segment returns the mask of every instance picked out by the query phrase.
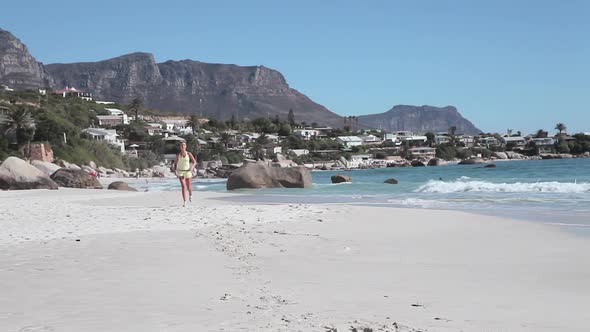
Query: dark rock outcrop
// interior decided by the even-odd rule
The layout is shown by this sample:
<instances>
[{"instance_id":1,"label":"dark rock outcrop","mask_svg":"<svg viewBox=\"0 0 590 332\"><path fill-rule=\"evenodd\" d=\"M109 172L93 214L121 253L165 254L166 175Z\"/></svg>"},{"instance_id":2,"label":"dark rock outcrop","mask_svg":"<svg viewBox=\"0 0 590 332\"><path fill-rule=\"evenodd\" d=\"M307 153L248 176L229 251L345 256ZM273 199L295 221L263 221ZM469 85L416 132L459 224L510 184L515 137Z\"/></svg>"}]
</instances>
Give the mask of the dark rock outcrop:
<instances>
[{"instance_id":1,"label":"dark rock outcrop","mask_svg":"<svg viewBox=\"0 0 590 332\"><path fill-rule=\"evenodd\" d=\"M98 180L98 179L90 175L84 170L79 170L62 168L51 175L51 179L56 182L59 186L64 187L76 188L95 189L102 189L102 186Z\"/></svg>"},{"instance_id":2,"label":"dark rock outcrop","mask_svg":"<svg viewBox=\"0 0 590 332\"><path fill-rule=\"evenodd\" d=\"M116 181L109 184L108 189L113 190L132 191L136 191L138 190L130 186L129 185L128 183L121 181Z\"/></svg>"},{"instance_id":3,"label":"dark rock outcrop","mask_svg":"<svg viewBox=\"0 0 590 332\"><path fill-rule=\"evenodd\" d=\"M494 168L498 167L494 164L488 164L483 167L485 168Z\"/></svg>"},{"instance_id":4,"label":"dark rock outcrop","mask_svg":"<svg viewBox=\"0 0 590 332\"><path fill-rule=\"evenodd\" d=\"M384 113L359 116L359 123L364 126L372 128L379 128L386 131L400 131L405 130L419 132L446 132L452 126L457 126L457 133L470 134L478 134L482 131L476 127L459 113L455 107L451 106L441 107L423 106L398 105Z\"/></svg>"},{"instance_id":5,"label":"dark rock outcrop","mask_svg":"<svg viewBox=\"0 0 590 332\"><path fill-rule=\"evenodd\" d=\"M44 87L49 84L47 74L42 63L38 62L29 52L27 46L9 32L5 30L0 29L0 84L6 85L12 88L21 89Z\"/></svg>"},{"instance_id":6,"label":"dark rock outcrop","mask_svg":"<svg viewBox=\"0 0 590 332\"><path fill-rule=\"evenodd\" d=\"M334 183L352 182L352 178L349 176L344 175L340 174L335 175L331 176L331 182Z\"/></svg>"},{"instance_id":7,"label":"dark rock outcrop","mask_svg":"<svg viewBox=\"0 0 590 332\"><path fill-rule=\"evenodd\" d=\"M304 167L296 167L288 168L274 167L259 163L248 163L243 166L233 171L229 177L226 186L227 190L232 190L244 188L304 188L311 187L312 183L311 173Z\"/></svg>"},{"instance_id":8,"label":"dark rock outcrop","mask_svg":"<svg viewBox=\"0 0 590 332\"><path fill-rule=\"evenodd\" d=\"M447 164L447 161L444 160L439 158L433 158L428 161L428 166L439 166Z\"/></svg>"},{"instance_id":9,"label":"dark rock outcrop","mask_svg":"<svg viewBox=\"0 0 590 332\"><path fill-rule=\"evenodd\" d=\"M58 189L58 185L50 179L48 175L25 161L15 157L8 157L0 166L0 189L5 190L45 189Z\"/></svg>"},{"instance_id":10,"label":"dark rock outcrop","mask_svg":"<svg viewBox=\"0 0 590 332\"><path fill-rule=\"evenodd\" d=\"M426 166L425 163L419 160L412 160L411 162L411 166L414 167L422 167Z\"/></svg>"},{"instance_id":11,"label":"dark rock outcrop","mask_svg":"<svg viewBox=\"0 0 590 332\"><path fill-rule=\"evenodd\" d=\"M384 183L391 184L398 184L398 180L394 179L395 178L392 178L385 180Z\"/></svg>"}]
</instances>

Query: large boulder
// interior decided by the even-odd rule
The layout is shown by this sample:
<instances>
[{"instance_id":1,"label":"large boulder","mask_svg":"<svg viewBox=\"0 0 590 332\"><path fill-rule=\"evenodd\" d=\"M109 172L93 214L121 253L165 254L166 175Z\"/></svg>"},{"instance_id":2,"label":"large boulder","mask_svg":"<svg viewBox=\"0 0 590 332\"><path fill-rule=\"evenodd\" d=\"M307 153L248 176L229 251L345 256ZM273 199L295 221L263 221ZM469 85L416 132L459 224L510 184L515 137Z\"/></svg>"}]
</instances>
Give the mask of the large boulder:
<instances>
[{"instance_id":1,"label":"large boulder","mask_svg":"<svg viewBox=\"0 0 590 332\"><path fill-rule=\"evenodd\" d=\"M428 161L428 166L438 166L445 165L447 162L445 160L438 158L433 158Z\"/></svg>"},{"instance_id":2,"label":"large boulder","mask_svg":"<svg viewBox=\"0 0 590 332\"><path fill-rule=\"evenodd\" d=\"M501 160L508 159L508 156L506 152L494 152L493 155L495 157L498 159L503 159Z\"/></svg>"},{"instance_id":3,"label":"large boulder","mask_svg":"<svg viewBox=\"0 0 590 332\"><path fill-rule=\"evenodd\" d=\"M113 190L133 191L137 191L138 190L128 185L128 183L121 181L116 181L109 184L108 189Z\"/></svg>"},{"instance_id":4,"label":"large boulder","mask_svg":"<svg viewBox=\"0 0 590 332\"><path fill-rule=\"evenodd\" d=\"M227 181L226 186L227 190L232 190L244 188L302 188L311 187L312 183L311 173L306 168L302 167L284 168L268 166L260 163L248 163L232 172Z\"/></svg>"},{"instance_id":5,"label":"large boulder","mask_svg":"<svg viewBox=\"0 0 590 332\"><path fill-rule=\"evenodd\" d=\"M349 176L344 175L340 174L336 174L336 175L331 176L331 182L334 183L352 182L352 178Z\"/></svg>"},{"instance_id":6,"label":"large boulder","mask_svg":"<svg viewBox=\"0 0 590 332\"><path fill-rule=\"evenodd\" d=\"M58 185L53 181L49 177L46 173L42 171L23 160L15 157L8 157L0 166L0 189L5 190L43 189L58 189Z\"/></svg>"},{"instance_id":7,"label":"large boulder","mask_svg":"<svg viewBox=\"0 0 590 332\"><path fill-rule=\"evenodd\" d=\"M47 162L38 160L34 160L32 161L31 162L31 166L32 165L44 173L49 176L61 168L60 166L50 162Z\"/></svg>"},{"instance_id":8,"label":"large boulder","mask_svg":"<svg viewBox=\"0 0 590 332\"><path fill-rule=\"evenodd\" d=\"M102 189L102 186L96 177L89 175L86 171L82 170L66 169L64 168L59 170L52 174L51 179L56 182L59 186L66 187L74 188L97 189Z\"/></svg>"},{"instance_id":9,"label":"large boulder","mask_svg":"<svg viewBox=\"0 0 590 332\"><path fill-rule=\"evenodd\" d=\"M97 170L97 166L95 162L93 161L89 161L87 166L88 166L93 169L96 170Z\"/></svg>"},{"instance_id":10,"label":"large boulder","mask_svg":"<svg viewBox=\"0 0 590 332\"><path fill-rule=\"evenodd\" d=\"M469 159L461 160L459 163L459 165L465 165L480 164L486 162L481 158L473 158Z\"/></svg>"},{"instance_id":11,"label":"large boulder","mask_svg":"<svg viewBox=\"0 0 590 332\"><path fill-rule=\"evenodd\" d=\"M506 151L505 153L509 159L515 159L517 160L524 159L524 156L521 154L511 151Z\"/></svg>"},{"instance_id":12,"label":"large boulder","mask_svg":"<svg viewBox=\"0 0 590 332\"><path fill-rule=\"evenodd\" d=\"M422 167L426 166L423 161L417 160L412 160L411 162L411 166L414 167Z\"/></svg>"},{"instance_id":13,"label":"large boulder","mask_svg":"<svg viewBox=\"0 0 590 332\"><path fill-rule=\"evenodd\" d=\"M391 184L398 184L398 180L394 179L395 178L392 178L385 180L384 183Z\"/></svg>"},{"instance_id":14,"label":"large boulder","mask_svg":"<svg viewBox=\"0 0 590 332\"><path fill-rule=\"evenodd\" d=\"M485 168L494 168L498 167L494 164L488 164L483 167Z\"/></svg>"}]
</instances>

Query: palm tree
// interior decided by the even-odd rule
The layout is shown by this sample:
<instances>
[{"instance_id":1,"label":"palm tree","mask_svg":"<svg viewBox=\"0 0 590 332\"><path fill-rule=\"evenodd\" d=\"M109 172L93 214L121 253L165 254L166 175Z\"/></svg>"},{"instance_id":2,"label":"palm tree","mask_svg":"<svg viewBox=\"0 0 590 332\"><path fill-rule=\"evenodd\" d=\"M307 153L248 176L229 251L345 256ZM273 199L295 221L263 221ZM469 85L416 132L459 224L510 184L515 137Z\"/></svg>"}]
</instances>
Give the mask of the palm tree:
<instances>
[{"instance_id":1,"label":"palm tree","mask_svg":"<svg viewBox=\"0 0 590 332\"><path fill-rule=\"evenodd\" d=\"M431 132L428 132L424 135L427 137L427 141L429 146L432 147L433 144L435 140L435 134Z\"/></svg>"},{"instance_id":2,"label":"palm tree","mask_svg":"<svg viewBox=\"0 0 590 332\"><path fill-rule=\"evenodd\" d=\"M187 124L192 127L192 133L194 136L196 132L199 127L200 123L199 120L200 118L196 115L194 114L190 116Z\"/></svg>"},{"instance_id":3,"label":"palm tree","mask_svg":"<svg viewBox=\"0 0 590 332\"><path fill-rule=\"evenodd\" d=\"M223 143L225 149L227 149L229 144L231 140L231 136L229 133L225 132L222 132L220 136L220 142Z\"/></svg>"},{"instance_id":4,"label":"palm tree","mask_svg":"<svg viewBox=\"0 0 590 332\"><path fill-rule=\"evenodd\" d=\"M557 125L556 123L555 129L559 131L559 135L562 135L562 131L563 132L567 129L566 125L562 123L558 123Z\"/></svg>"},{"instance_id":5,"label":"palm tree","mask_svg":"<svg viewBox=\"0 0 590 332\"><path fill-rule=\"evenodd\" d=\"M141 110L142 110L143 106L143 102L141 98L134 98L128 106L128 110L129 112L133 112L135 116L135 121L138 121L138 115Z\"/></svg>"},{"instance_id":6,"label":"palm tree","mask_svg":"<svg viewBox=\"0 0 590 332\"><path fill-rule=\"evenodd\" d=\"M16 143L19 145L25 141L30 142L34 135L34 122L30 112L27 108L20 106L4 115L0 115L0 127L4 129L4 134L7 134L11 132L16 134Z\"/></svg>"}]
</instances>

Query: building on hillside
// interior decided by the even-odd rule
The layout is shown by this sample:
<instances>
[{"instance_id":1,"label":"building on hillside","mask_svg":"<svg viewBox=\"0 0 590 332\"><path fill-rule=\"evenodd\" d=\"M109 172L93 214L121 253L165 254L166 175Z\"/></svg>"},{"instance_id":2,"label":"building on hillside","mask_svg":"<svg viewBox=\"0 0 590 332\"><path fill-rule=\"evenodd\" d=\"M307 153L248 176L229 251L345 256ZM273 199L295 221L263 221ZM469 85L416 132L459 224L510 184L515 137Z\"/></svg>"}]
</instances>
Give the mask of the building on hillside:
<instances>
[{"instance_id":1,"label":"building on hillside","mask_svg":"<svg viewBox=\"0 0 590 332\"><path fill-rule=\"evenodd\" d=\"M484 146L488 148L493 147L499 146L500 144L499 140L494 137L488 136L490 137L483 137L479 138L479 144L480 146Z\"/></svg>"},{"instance_id":2,"label":"building on hillside","mask_svg":"<svg viewBox=\"0 0 590 332\"><path fill-rule=\"evenodd\" d=\"M87 128L82 131L87 134L90 138L95 140L104 141L110 145L117 147L121 153L125 153L125 146L124 141L118 139L119 136L114 129L92 128Z\"/></svg>"},{"instance_id":3,"label":"building on hillside","mask_svg":"<svg viewBox=\"0 0 590 332\"><path fill-rule=\"evenodd\" d=\"M436 145L447 144L451 143L451 137L444 135L438 135L434 137L434 142Z\"/></svg>"},{"instance_id":4,"label":"building on hillside","mask_svg":"<svg viewBox=\"0 0 590 332\"><path fill-rule=\"evenodd\" d=\"M110 105L115 104L115 102L107 101L95 101L95 103L100 104L106 105Z\"/></svg>"},{"instance_id":5,"label":"building on hillside","mask_svg":"<svg viewBox=\"0 0 590 332\"><path fill-rule=\"evenodd\" d=\"M384 142L390 142L397 146L400 146L402 143L394 133L386 133L384 136Z\"/></svg>"},{"instance_id":6,"label":"building on hillside","mask_svg":"<svg viewBox=\"0 0 590 332\"><path fill-rule=\"evenodd\" d=\"M514 146L514 147L521 148L525 147L527 141L523 138L525 137L517 136L507 136L505 137L501 137L501 142L504 147L510 144Z\"/></svg>"},{"instance_id":7,"label":"building on hillside","mask_svg":"<svg viewBox=\"0 0 590 332\"><path fill-rule=\"evenodd\" d=\"M164 129L169 132L183 134L188 134L192 133L193 128L189 125L189 121L186 119L162 119L161 122L164 123L165 128Z\"/></svg>"},{"instance_id":8,"label":"building on hillside","mask_svg":"<svg viewBox=\"0 0 590 332\"><path fill-rule=\"evenodd\" d=\"M112 116L118 116L123 118L123 124L129 124L129 119L127 115L123 110L112 108L105 108L105 112L106 111Z\"/></svg>"},{"instance_id":9,"label":"building on hillside","mask_svg":"<svg viewBox=\"0 0 590 332\"><path fill-rule=\"evenodd\" d=\"M152 136L157 135L161 135L163 134L163 130L161 126L149 125L144 127L149 135Z\"/></svg>"},{"instance_id":10,"label":"building on hillside","mask_svg":"<svg viewBox=\"0 0 590 332\"><path fill-rule=\"evenodd\" d=\"M460 135L456 137L456 141L466 147L473 147L475 144L475 137L470 135Z\"/></svg>"},{"instance_id":11,"label":"building on hillside","mask_svg":"<svg viewBox=\"0 0 590 332\"><path fill-rule=\"evenodd\" d=\"M320 127L318 128L312 128L317 131L316 137L318 138L322 138L330 136L328 135L333 132L333 128L329 127Z\"/></svg>"},{"instance_id":12,"label":"building on hillside","mask_svg":"<svg viewBox=\"0 0 590 332\"><path fill-rule=\"evenodd\" d=\"M6 85L0 85L0 90L11 92L15 91L15 90Z\"/></svg>"},{"instance_id":13,"label":"building on hillside","mask_svg":"<svg viewBox=\"0 0 590 332\"><path fill-rule=\"evenodd\" d=\"M414 156L420 158L428 159L433 158L436 156L436 148L428 147L417 147L413 148L410 148L408 151Z\"/></svg>"},{"instance_id":14,"label":"building on hillside","mask_svg":"<svg viewBox=\"0 0 590 332\"><path fill-rule=\"evenodd\" d=\"M357 136L362 140L363 144L364 145L372 145L381 144L382 142L381 138L377 136L370 134L366 135Z\"/></svg>"},{"instance_id":15,"label":"building on hillside","mask_svg":"<svg viewBox=\"0 0 590 332\"><path fill-rule=\"evenodd\" d=\"M356 136L339 136L336 138L336 142L342 145L346 148L351 148L355 146L361 146L363 143L362 139Z\"/></svg>"},{"instance_id":16,"label":"building on hillside","mask_svg":"<svg viewBox=\"0 0 590 332\"><path fill-rule=\"evenodd\" d=\"M557 142L554 138L548 137L546 138L532 138L531 140L540 153L553 153L555 149L555 146Z\"/></svg>"},{"instance_id":17,"label":"building on hillside","mask_svg":"<svg viewBox=\"0 0 590 332\"><path fill-rule=\"evenodd\" d=\"M306 129L297 129L293 131L294 136L298 137L304 140L310 140L316 137L319 133L317 130L309 128L304 128Z\"/></svg>"},{"instance_id":18,"label":"building on hillside","mask_svg":"<svg viewBox=\"0 0 590 332\"><path fill-rule=\"evenodd\" d=\"M71 87L67 87L67 86L63 89L53 91L53 95L54 94L64 97L62 98L71 97L77 97L84 100L91 101L92 101L92 95L91 93L76 89L77 88Z\"/></svg>"},{"instance_id":19,"label":"building on hillside","mask_svg":"<svg viewBox=\"0 0 590 332\"><path fill-rule=\"evenodd\" d=\"M120 116L106 115L98 115L97 117L98 121L98 125L102 127L106 127L115 126L119 125L126 124L124 118Z\"/></svg>"},{"instance_id":20,"label":"building on hillside","mask_svg":"<svg viewBox=\"0 0 590 332\"><path fill-rule=\"evenodd\" d=\"M399 131L395 133L399 140L403 142L407 142L406 141L410 142L423 143L427 141L427 137L423 135L417 135L411 132L407 131Z\"/></svg>"}]
</instances>

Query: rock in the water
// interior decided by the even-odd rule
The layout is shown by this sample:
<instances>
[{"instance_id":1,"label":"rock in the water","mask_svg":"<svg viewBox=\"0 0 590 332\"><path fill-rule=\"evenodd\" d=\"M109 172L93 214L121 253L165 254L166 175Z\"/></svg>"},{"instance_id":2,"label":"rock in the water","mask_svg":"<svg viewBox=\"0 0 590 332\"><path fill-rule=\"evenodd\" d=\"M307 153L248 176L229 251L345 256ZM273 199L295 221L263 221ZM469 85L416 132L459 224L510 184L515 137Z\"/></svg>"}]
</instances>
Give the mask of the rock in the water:
<instances>
[{"instance_id":1,"label":"rock in the water","mask_svg":"<svg viewBox=\"0 0 590 332\"><path fill-rule=\"evenodd\" d=\"M260 163L248 163L232 172L228 179L226 186L227 190L233 190L243 188L304 188L311 187L312 183L311 173L304 167L300 167L284 168L268 166Z\"/></svg>"},{"instance_id":2,"label":"rock in the water","mask_svg":"<svg viewBox=\"0 0 590 332\"><path fill-rule=\"evenodd\" d=\"M488 164L483 167L485 168L496 168L496 165L494 164Z\"/></svg>"},{"instance_id":3,"label":"rock in the water","mask_svg":"<svg viewBox=\"0 0 590 332\"><path fill-rule=\"evenodd\" d=\"M394 179L395 178L392 178L385 180L384 183L393 184L398 184L398 180Z\"/></svg>"},{"instance_id":4,"label":"rock in the water","mask_svg":"<svg viewBox=\"0 0 590 332\"><path fill-rule=\"evenodd\" d=\"M98 180L98 179L90 175L84 170L64 169L60 169L54 173L51 177L52 180L56 182L59 186L66 187L75 188L98 189L102 189L102 186Z\"/></svg>"},{"instance_id":5,"label":"rock in the water","mask_svg":"<svg viewBox=\"0 0 590 332\"><path fill-rule=\"evenodd\" d=\"M422 167L426 166L423 161L417 160L412 160L411 162L411 166L416 167Z\"/></svg>"},{"instance_id":6,"label":"rock in the water","mask_svg":"<svg viewBox=\"0 0 590 332\"><path fill-rule=\"evenodd\" d=\"M131 191L138 191L134 188L129 186L126 182L120 181L116 181L109 184L108 189L116 190Z\"/></svg>"},{"instance_id":7,"label":"rock in the water","mask_svg":"<svg viewBox=\"0 0 590 332\"><path fill-rule=\"evenodd\" d=\"M481 158L474 158L470 159L466 159L459 162L459 165L465 165L480 164L486 162Z\"/></svg>"},{"instance_id":8,"label":"rock in the water","mask_svg":"<svg viewBox=\"0 0 590 332\"><path fill-rule=\"evenodd\" d=\"M348 176L340 174L335 175L331 176L331 181L332 183L336 183L351 182L352 180L352 178Z\"/></svg>"},{"instance_id":9,"label":"rock in the water","mask_svg":"<svg viewBox=\"0 0 590 332\"><path fill-rule=\"evenodd\" d=\"M61 168L60 166L52 163L38 160L34 160L31 162L31 166L32 165L43 172L44 173L49 176Z\"/></svg>"},{"instance_id":10,"label":"rock in the water","mask_svg":"<svg viewBox=\"0 0 590 332\"><path fill-rule=\"evenodd\" d=\"M439 166L443 165L447 163L445 160L438 158L433 158L428 161L428 166Z\"/></svg>"},{"instance_id":11,"label":"rock in the water","mask_svg":"<svg viewBox=\"0 0 590 332\"><path fill-rule=\"evenodd\" d=\"M0 189L7 190L41 189L58 189L58 185L50 179L48 175L25 161L15 157L8 157L0 166Z\"/></svg>"}]
</instances>

